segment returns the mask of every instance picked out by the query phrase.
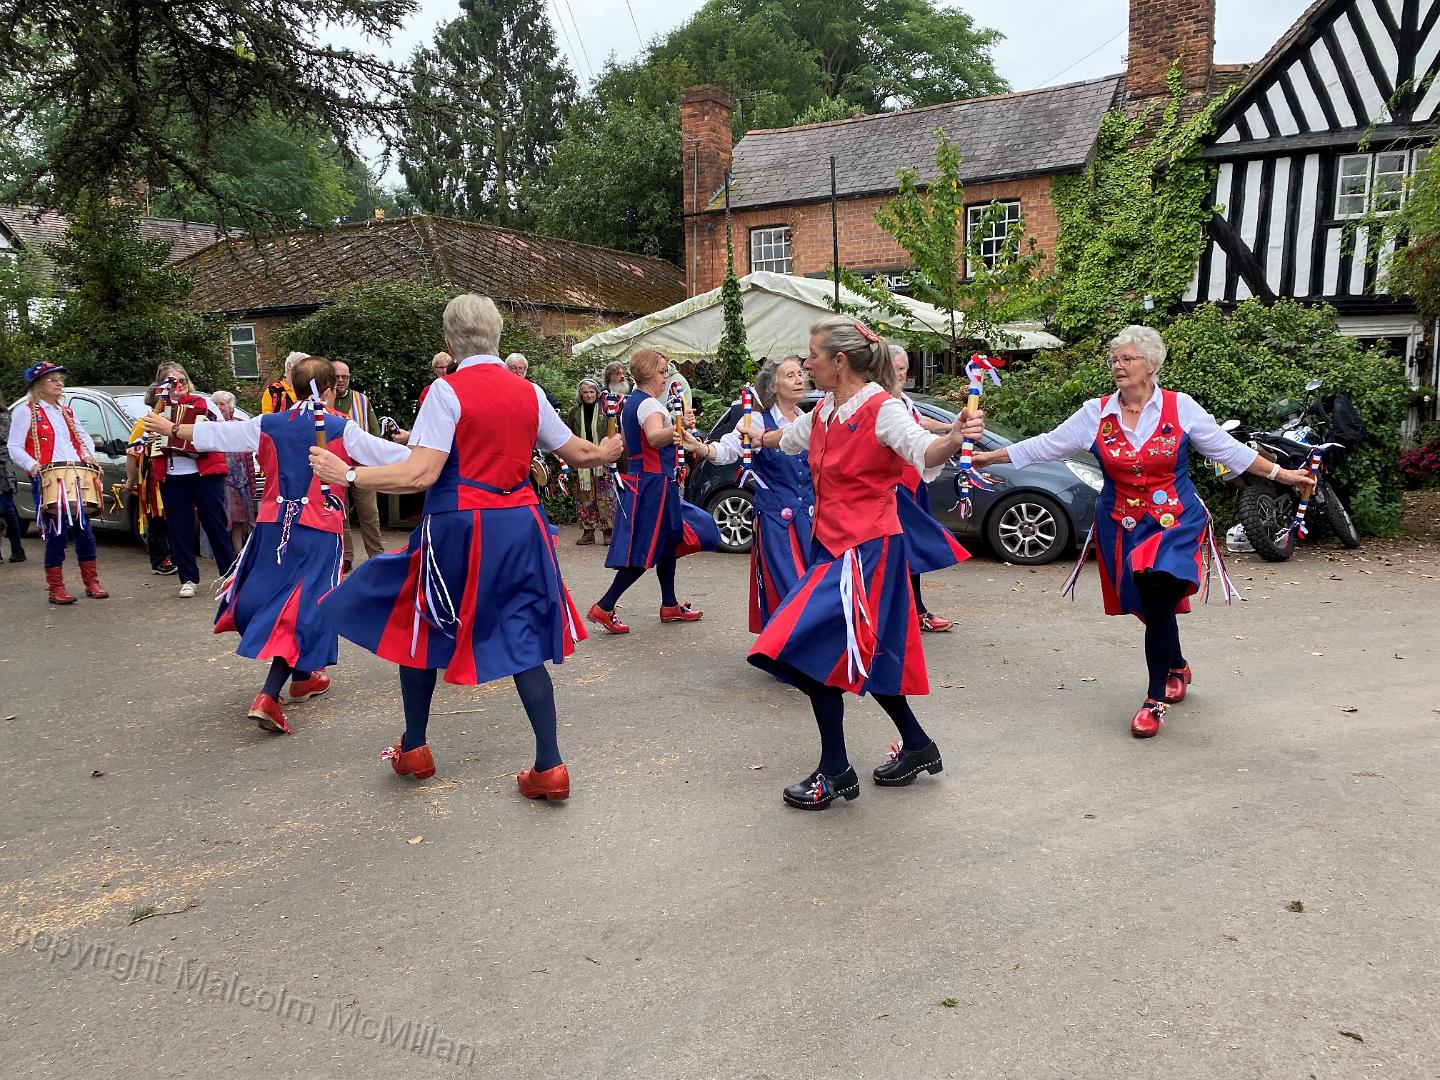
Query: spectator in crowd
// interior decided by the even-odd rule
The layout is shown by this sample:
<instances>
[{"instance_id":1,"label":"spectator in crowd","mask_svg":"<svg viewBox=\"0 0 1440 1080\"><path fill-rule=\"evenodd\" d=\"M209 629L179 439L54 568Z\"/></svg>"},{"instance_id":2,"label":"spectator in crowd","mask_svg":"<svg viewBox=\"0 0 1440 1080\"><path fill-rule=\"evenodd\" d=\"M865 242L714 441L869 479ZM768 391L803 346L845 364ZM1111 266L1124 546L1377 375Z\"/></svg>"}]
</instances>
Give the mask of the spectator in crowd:
<instances>
[{"instance_id":1,"label":"spectator in crowd","mask_svg":"<svg viewBox=\"0 0 1440 1080\"><path fill-rule=\"evenodd\" d=\"M505 366L514 374L533 383L528 377L528 360L524 354L517 352L513 352L505 358ZM558 411L559 407L559 402L551 393L542 386L540 386L541 391L549 404Z\"/></svg>"},{"instance_id":2,"label":"spectator in crowd","mask_svg":"<svg viewBox=\"0 0 1440 1080\"><path fill-rule=\"evenodd\" d=\"M630 392L630 384L627 378L626 367L622 361L612 361L605 367L603 379L605 391L623 397Z\"/></svg>"},{"instance_id":3,"label":"spectator in crowd","mask_svg":"<svg viewBox=\"0 0 1440 1080\"><path fill-rule=\"evenodd\" d=\"M126 455L126 492L135 498L135 517L139 531L145 542L152 573L163 576L174 575L178 569L172 559L168 527L164 516L163 503L160 487L160 476L151 453L151 441L146 432L143 418L136 421L130 432ZM153 404L153 396L147 396L147 403Z\"/></svg>"},{"instance_id":4,"label":"spectator in crowd","mask_svg":"<svg viewBox=\"0 0 1440 1080\"><path fill-rule=\"evenodd\" d=\"M606 466L572 469L571 490L583 532L576 544L582 546L595 544L597 529L601 531L606 544L610 543L616 511L616 494L609 470ZM576 404L568 416L569 429L580 439L598 444L607 436L607 421L600 404L600 386L596 380L584 377L579 384Z\"/></svg>"},{"instance_id":5,"label":"spectator in crowd","mask_svg":"<svg viewBox=\"0 0 1440 1080\"><path fill-rule=\"evenodd\" d=\"M282 379L274 381L265 387L261 394L260 407L262 414L284 411L296 404L297 397L291 381L293 371L296 361L310 355L302 352L293 351L288 354L284 363L284 375Z\"/></svg>"},{"instance_id":6,"label":"spectator in crowd","mask_svg":"<svg viewBox=\"0 0 1440 1080\"><path fill-rule=\"evenodd\" d=\"M353 421L361 430L373 436L380 437L379 425L367 395L352 388L350 366L342 361L332 361L335 377L335 389L334 410ZM384 551L380 529L377 492L368 490L355 490L350 493L350 501L359 524L362 542L368 557L374 557ZM354 557L353 534L347 517L344 533L345 550L343 568L347 573L352 569Z\"/></svg>"},{"instance_id":7,"label":"spectator in crowd","mask_svg":"<svg viewBox=\"0 0 1440 1080\"><path fill-rule=\"evenodd\" d=\"M14 500L15 480L8 454L0 460L0 515L9 538L11 562L24 562L27 557L21 542L21 525ZM0 445L8 444L11 419L9 410L0 408Z\"/></svg>"},{"instance_id":8,"label":"spectator in crowd","mask_svg":"<svg viewBox=\"0 0 1440 1080\"><path fill-rule=\"evenodd\" d=\"M455 362L452 356L447 352L442 351L435 354L431 362L431 368L436 380L454 372L455 368ZM396 424L388 433L388 437L394 441L403 444L408 444L410 437L410 430L401 428ZM421 391L417 403L422 405L432 384L427 384Z\"/></svg>"},{"instance_id":9,"label":"spectator in crowd","mask_svg":"<svg viewBox=\"0 0 1440 1080\"><path fill-rule=\"evenodd\" d=\"M237 552L241 551L255 524L254 507L256 484L256 471L254 454L247 452L226 453L225 504L232 545ZM228 391L217 391L211 397L225 422L235 421L235 396Z\"/></svg>"}]
</instances>

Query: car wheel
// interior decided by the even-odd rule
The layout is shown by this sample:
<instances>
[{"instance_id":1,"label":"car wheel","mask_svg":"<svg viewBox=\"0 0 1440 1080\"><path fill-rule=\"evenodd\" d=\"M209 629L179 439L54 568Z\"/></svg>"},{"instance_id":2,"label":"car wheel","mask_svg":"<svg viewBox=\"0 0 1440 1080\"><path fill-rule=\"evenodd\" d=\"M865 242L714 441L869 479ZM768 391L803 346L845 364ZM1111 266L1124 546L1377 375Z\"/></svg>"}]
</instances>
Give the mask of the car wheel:
<instances>
[{"instance_id":1,"label":"car wheel","mask_svg":"<svg viewBox=\"0 0 1440 1080\"><path fill-rule=\"evenodd\" d=\"M986 525L986 536L992 551L1007 562L1023 565L1041 565L1058 559L1070 542L1071 528L1068 517L1054 500L1044 495L1032 492L1024 492L1009 496L999 502L991 512Z\"/></svg>"},{"instance_id":2,"label":"car wheel","mask_svg":"<svg viewBox=\"0 0 1440 1080\"><path fill-rule=\"evenodd\" d=\"M706 509L716 523L721 539L719 550L731 553L748 553L753 539L753 503L751 495L742 489L730 488L717 493L707 504Z\"/></svg>"}]
</instances>

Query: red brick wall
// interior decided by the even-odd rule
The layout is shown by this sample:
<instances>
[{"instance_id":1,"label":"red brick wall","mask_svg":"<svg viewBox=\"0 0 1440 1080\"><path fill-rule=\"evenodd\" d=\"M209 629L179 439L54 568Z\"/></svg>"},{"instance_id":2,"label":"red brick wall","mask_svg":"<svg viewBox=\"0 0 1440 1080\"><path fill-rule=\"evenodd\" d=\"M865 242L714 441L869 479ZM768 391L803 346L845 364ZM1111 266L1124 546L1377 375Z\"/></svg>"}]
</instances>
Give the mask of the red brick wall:
<instances>
[{"instance_id":1,"label":"red brick wall","mask_svg":"<svg viewBox=\"0 0 1440 1080\"><path fill-rule=\"evenodd\" d=\"M680 106L683 192L685 213L692 213L707 202L722 185L731 163L732 149L732 108L730 96L717 86L701 85L682 90Z\"/></svg>"},{"instance_id":2,"label":"red brick wall","mask_svg":"<svg viewBox=\"0 0 1440 1080\"><path fill-rule=\"evenodd\" d=\"M1172 63L1178 60L1183 85L1189 91L1208 92L1212 77L1216 11L1216 0L1130 0L1127 95L1133 102L1167 94L1166 75Z\"/></svg>"},{"instance_id":3,"label":"red brick wall","mask_svg":"<svg viewBox=\"0 0 1440 1080\"><path fill-rule=\"evenodd\" d=\"M750 272L749 229L789 225L795 258L793 273L799 276L823 274L832 264L831 206L826 202L734 211L731 217L737 275ZM888 200L888 196L840 200L837 207L841 265L847 270L859 272L902 267L907 263L903 251L875 222L874 215ZM1020 199L1026 237L1033 237L1049 261L1058 231L1048 176L968 186L964 191L967 204ZM724 212L712 212L691 220L686 236L698 242L687 252L686 267L688 274L694 258L695 271L692 294L718 287L723 281L725 261Z\"/></svg>"}]
</instances>

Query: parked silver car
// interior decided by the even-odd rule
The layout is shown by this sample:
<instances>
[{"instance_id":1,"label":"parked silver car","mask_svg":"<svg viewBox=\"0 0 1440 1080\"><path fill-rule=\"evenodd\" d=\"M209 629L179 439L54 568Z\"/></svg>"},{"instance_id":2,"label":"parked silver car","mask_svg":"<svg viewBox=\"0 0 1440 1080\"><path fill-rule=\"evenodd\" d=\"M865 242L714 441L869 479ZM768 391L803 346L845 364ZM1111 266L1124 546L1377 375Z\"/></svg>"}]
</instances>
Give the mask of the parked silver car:
<instances>
[{"instance_id":1,"label":"parked silver car","mask_svg":"<svg viewBox=\"0 0 1440 1080\"><path fill-rule=\"evenodd\" d=\"M102 469L105 498L102 513L91 518L94 528L115 531L126 531L139 538L134 496L126 496L118 505L113 496L117 483L123 488L126 478L125 451L134 423L150 410L143 400L148 388L143 386L101 386L97 387L67 387L61 401L72 409L78 424L88 432L95 444L96 459ZM28 483L17 484L16 504L22 520L35 520L34 492ZM248 419L250 415L237 407L235 414L238 419Z\"/></svg>"}]
</instances>

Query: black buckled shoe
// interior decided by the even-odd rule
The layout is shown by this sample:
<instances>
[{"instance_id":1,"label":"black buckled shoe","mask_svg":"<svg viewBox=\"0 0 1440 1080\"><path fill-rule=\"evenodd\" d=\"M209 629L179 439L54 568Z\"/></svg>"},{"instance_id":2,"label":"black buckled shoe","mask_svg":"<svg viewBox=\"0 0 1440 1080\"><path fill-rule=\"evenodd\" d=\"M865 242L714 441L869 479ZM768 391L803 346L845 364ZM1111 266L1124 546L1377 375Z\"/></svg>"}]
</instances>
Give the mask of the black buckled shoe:
<instances>
[{"instance_id":1,"label":"black buckled shoe","mask_svg":"<svg viewBox=\"0 0 1440 1080\"><path fill-rule=\"evenodd\" d=\"M806 810L825 810L838 796L850 801L857 798L859 793L858 777L852 766L841 774L831 777L821 773L818 769L803 780L786 788L782 796L787 805Z\"/></svg>"},{"instance_id":2,"label":"black buckled shoe","mask_svg":"<svg viewBox=\"0 0 1440 1080\"><path fill-rule=\"evenodd\" d=\"M923 769L933 775L943 771L943 764L939 750L933 740L920 750L910 751L904 750L901 742L897 741L889 746L890 756L886 763L876 768L872 774L875 782L882 786L907 786Z\"/></svg>"}]
</instances>

